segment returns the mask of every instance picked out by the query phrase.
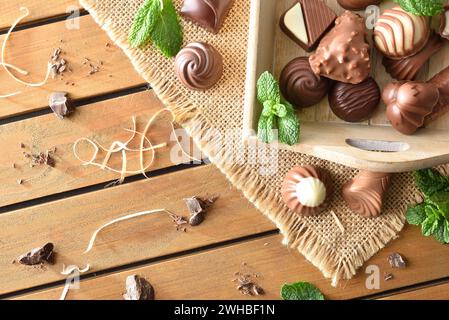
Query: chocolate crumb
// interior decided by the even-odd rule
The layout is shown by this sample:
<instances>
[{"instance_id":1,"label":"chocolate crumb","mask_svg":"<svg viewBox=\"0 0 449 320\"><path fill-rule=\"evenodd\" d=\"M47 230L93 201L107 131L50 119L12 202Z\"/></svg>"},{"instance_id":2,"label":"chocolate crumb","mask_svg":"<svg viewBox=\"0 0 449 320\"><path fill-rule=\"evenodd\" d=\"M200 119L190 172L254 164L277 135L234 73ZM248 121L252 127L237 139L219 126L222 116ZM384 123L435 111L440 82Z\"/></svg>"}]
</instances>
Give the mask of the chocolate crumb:
<instances>
[{"instance_id":1,"label":"chocolate crumb","mask_svg":"<svg viewBox=\"0 0 449 320\"><path fill-rule=\"evenodd\" d=\"M260 276L254 273L246 273L238 271L238 272L233 273L235 274L233 275L238 277L232 280L232 282L237 282L237 290L244 295L255 296L264 295L265 293L264 289L256 283L253 279L253 278L257 278ZM247 266L247 264L242 262L242 266Z\"/></svg>"},{"instance_id":2,"label":"chocolate crumb","mask_svg":"<svg viewBox=\"0 0 449 320\"><path fill-rule=\"evenodd\" d=\"M54 246L52 243L48 243L41 247L33 249L29 252L23 255L18 259L19 263L23 264L24 265L32 266L41 264L45 262L52 264L54 263Z\"/></svg>"},{"instance_id":3,"label":"chocolate crumb","mask_svg":"<svg viewBox=\"0 0 449 320\"><path fill-rule=\"evenodd\" d=\"M171 213L170 216L178 232L179 231L187 232L187 230L184 226L189 223L188 222L184 217Z\"/></svg>"},{"instance_id":4,"label":"chocolate crumb","mask_svg":"<svg viewBox=\"0 0 449 320\"><path fill-rule=\"evenodd\" d=\"M66 60L62 58L61 57L62 52L61 48L56 48L53 53L51 57L51 75L54 80L58 75L62 75L68 68L68 64Z\"/></svg>"},{"instance_id":5,"label":"chocolate crumb","mask_svg":"<svg viewBox=\"0 0 449 320\"><path fill-rule=\"evenodd\" d=\"M16 168L16 167L15 163L12 163L11 167L12 165L12 168Z\"/></svg>"},{"instance_id":6,"label":"chocolate crumb","mask_svg":"<svg viewBox=\"0 0 449 320\"><path fill-rule=\"evenodd\" d=\"M389 281L393 279L394 277L392 273L386 273L384 276L384 281Z\"/></svg>"},{"instance_id":7,"label":"chocolate crumb","mask_svg":"<svg viewBox=\"0 0 449 320\"><path fill-rule=\"evenodd\" d=\"M22 143L19 144L20 148L24 149L25 147L26 146Z\"/></svg>"},{"instance_id":8,"label":"chocolate crumb","mask_svg":"<svg viewBox=\"0 0 449 320\"><path fill-rule=\"evenodd\" d=\"M201 224L205 219L208 208L213 205L217 198L218 197L207 198L209 199L203 199L195 196L190 198L184 199L190 213L189 224L192 226L197 226Z\"/></svg>"},{"instance_id":9,"label":"chocolate crumb","mask_svg":"<svg viewBox=\"0 0 449 320\"><path fill-rule=\"evenodd\" d=\"M70 115L74 110L75 109L73 103L69 97L68 96L66 92L55 92L50 95L49 101L49 105L52 110L58 118L62 120L65 117Z\"/></svg>"},{"instance_id":10,"label":"chocolate crumb","mask_svg":"<svg viewBox=\"0 0 449 320\"><path fill-rule=\"evenodd\" d=\"M389 255L388 260L389 263L392 268L405 268L406 266L406 262L402 256L398 253L393 253Z\"/></svg>"},{"instance_id":11,"label":"chocolate crumb","mask_svg":"<svg viewBox=\"0 0 449 320\"><path fill-rule=\"evenodd\" d=\"M153 286L145 279L137 275L129 275L126 280L126 292L123 296L125 300L155 300L155 294Z\"/></svg>"},{"instance_id":12,"label":"chocolate crumb","mask_svg":"<svg viewBox=\"0 0 449 320\"><path fill-rule=\"evenodd\" d=\"M22 185L23 181L22 179L17 179L16 181L18 185Z\"/></svg>"}]
</instances>

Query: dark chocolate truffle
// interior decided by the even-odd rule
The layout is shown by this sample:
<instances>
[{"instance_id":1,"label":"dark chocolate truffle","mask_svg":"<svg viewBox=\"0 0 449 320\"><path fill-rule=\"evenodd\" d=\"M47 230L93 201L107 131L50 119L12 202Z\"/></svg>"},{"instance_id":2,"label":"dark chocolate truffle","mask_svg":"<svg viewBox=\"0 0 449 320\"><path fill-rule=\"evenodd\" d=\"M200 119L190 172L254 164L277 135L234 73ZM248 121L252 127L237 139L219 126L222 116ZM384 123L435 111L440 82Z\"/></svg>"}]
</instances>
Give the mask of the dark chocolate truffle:
<instances>
[{"instance_id":1,"label":"dark chocolate truffle","mask_svg":"<svg viewBox=\"0 0 449 320\"><path fill-rule=\"evenodd\" d=\"M212 46L206 43L190 43L177 54L175 61L175 72L181 82L188 88L192 90L205 90L210 88L216 84L220 79L223 73L223 62L221 54Z\"/></svg>"},{"instance_id":2,"label":"dark chocolate truffle","mask_svg":"<svg viewBox=\"0 0 449 320\"><path fill-rule=\"evenodd\" d=\"M193 21L197 23L207 29L213 33L218 33L222 26L233 4L234 0L184 0L182 6L180 10L181 15L188 19Z\"/></svg>"},{"instance_id":3,"label":"dark chocolate truffle","mask_svg":"<svg viewBox=\"0 0 449 320\"><path fill-rule=\"evenodd\" d=\"M285 99L296 107L299 108L304 108L312 106L320 102L327 94L330 87L331 81L328 79L315 74L311 68L307 57L300 57L294 59L287 64L281 73L280 80L280 85L281 91Z\"/></svg>"},{"instance_id":4,"label":"dark chocolate truffle","mask_svg":"<svg viewBox=\"0 0 449 320\"><path fill-rule=\"evenodd\" d=\"M327 208L333 193L333 182L328 172L323 169L313 166L307 165L305 166L296 166L290 170L284 179L281 191L283 199L288 208L300 215L305 216L310 216L318 214Z\"/></svg>"},{"instance_id":5,"label":"dark chocolate truffle","mask_svg":"<svg viewBox=\"0 0 449 320\"><path fill-rule=\"evenodd\" d=\"M359 84L351 84L339 82L334 85L329 94L329 103L332 110L336 116L345 121L350 122L361 122L369 119L378 106L380 101L381 95L380 89L375 80L371 76L363 82Z\"/></svg>"}]
</instances>

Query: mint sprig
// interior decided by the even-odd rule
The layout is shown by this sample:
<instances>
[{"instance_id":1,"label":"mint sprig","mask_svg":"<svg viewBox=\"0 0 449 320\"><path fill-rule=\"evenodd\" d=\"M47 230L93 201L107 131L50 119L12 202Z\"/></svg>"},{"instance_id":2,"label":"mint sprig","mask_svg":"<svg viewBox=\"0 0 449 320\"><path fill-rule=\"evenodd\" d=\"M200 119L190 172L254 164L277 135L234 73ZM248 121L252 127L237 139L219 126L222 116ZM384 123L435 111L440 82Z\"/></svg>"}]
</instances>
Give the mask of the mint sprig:
<instances>
[{"instance_id":1,"label":"mint sprig","mask_svg":"<svg viewBox=\"0 0 449 320\"><path fill-rule=\"evenodd\" d=\"M442 175L434 169L426 169L415 172L415 181L417 186L424 193L424 201L420 204L411 207L407 210L406 217L409 224L421 226L423 236L434 236L440 242L444 244L449 244L449 178Z\"/></svg>"},{"instance_id":2,"label":"mint sprig","mask_svg":"<svg viewBox=\"0 0 449 320\"><path fill-rule=\"evenodd\" d=\"M281 99L279 84L271 73L267 71L262 74L258 80L257 85L257 99L263 106L262 114L259 119L258 128L258 139L266 143L272 142L275 138L274 130L278 130L278 138L281 143L292 145L298 143L300 134L300 123L298 118L295 113L293 106L289 103Z\"/></svg>"},{"instance_id":3,"label":"mint sprig","mask_svg":"<svg viewBox=\"0 0 449 320\"><path fill-rule=\"evenodd\" d=\"M402 9L408 12L418 16L434 16L443 12L443 4L441 0L393 0L400 5Z\"/></svg>"},{"instance_id":4,"label":"mint sprig","mask_svg":"<svg viewBox=\"0 0 449 320\"><path fill-rule=\"evenodd\" d=\"M284 284L281 290L281 297L285 300L325 300L324 295L313 285L307 282L298 282L291 284Z\"/></svg>"},{"instance_id":5,"label":"mint sprig","mask_svg":"<svg viewBox=\"0 0 449 320\"><path fill-rule=\"evenodd\" d=\"M134 22L128 37L130 43L132 47L142 47L151 42L167 57L173 57L180 51L182 44L183 36L178 14L173 4L172 0L146 0L142 5L134 18Z\"/></svg>"}]
</instances>

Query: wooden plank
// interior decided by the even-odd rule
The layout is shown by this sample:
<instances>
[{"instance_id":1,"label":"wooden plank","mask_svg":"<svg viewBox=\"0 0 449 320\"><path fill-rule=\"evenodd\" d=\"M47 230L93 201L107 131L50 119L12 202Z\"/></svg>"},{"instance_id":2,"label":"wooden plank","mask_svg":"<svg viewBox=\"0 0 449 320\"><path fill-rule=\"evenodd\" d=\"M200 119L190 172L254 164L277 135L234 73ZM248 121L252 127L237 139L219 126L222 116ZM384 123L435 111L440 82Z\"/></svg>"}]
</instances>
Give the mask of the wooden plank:
<instances>
[{"instance_id":1,"label":"wooden plank","mask_svg":"<svg viewBox=\"0 0 449 320\"><path fill-rule=\"evenodd\" d=\"M263 238L175 259L86 280L81 283L81 289L71 292L69 298L78 299L120 299L126 276L136 273L146 277L155 287L158 299L236 299L245 298L238 293L232 281L234 272L244 269L241 265L244 261L251 270L262 275L257 281L266 290L266 295L259 298L270 299L279 299L279 292L282 284L300 281L308 281L314 283L325 295L328 299L347 299L361 297L399 288L409 285L449 276L448 260L449 248L438 243L434 239L422 237L418 228L406 228L401 237L368 261L365 267L372 264L380 268L380 290L369 290L365 285L368 276L363 269L351 281L342 281L337 288L331 288L329 279L324 279L320 271L294 250L288 250L280 244L282 238L277 235ZM409 265L406 269L392 270L387 260L388 255L394 252L400 252L407 260ZM59 297L62 287L51 289L23 296L22 299L55 299ZM395 279L386 282L383 279L384 272L393 272Z\"/></svg>"},{"instance_id":2,"label":"wooden plank","mask_svg":"<svg viewBox=\"0 0 449 320\"><path fill-rule=\"evenodd\" d=\"M27 7L30 12L30 16L25 19L24 24L32 21L38 21L53 17L71 13L74 8L80 8L79 2L76 0L61 0L53 1L31 0L12 1L10 0L0 0L0 6L2 9L2 14L0 18L0 29L8 28L20 14L20 7Z\"/></svg>"},{"instance_id":3,"label":"wooden plank","mask_svg":"<svg viewBox=\"0 0 449 320\"><path fill-rule=\"evenodd\" d=\"M0 94L5 94L21 90L22 94L5 99L0 99L0 118L24 113L48 107L48 97L52 91L68 91L75 100L116 91L144 84L144 80L135 72L130 62L119 48L112 44L104 31L94 22L90 16L84 16L79 19L79 29L70 30L66 28L65 21L41 26L16 32L12 35L7 50L6 61L16 65L30 72L29 76L21 76L21 78L33 82L39 82L43 80L46 72L48 62L55 48L60 47L63 52L61 56L67 61L72 72L65 72L62 77L51 79L44 87L27 87L17 83L10 78L6 72L0 72ZM100 67L99 72L89 75L90 68L87 64L83 64L86 58L90 59L93 64ZM0 36L1 42L4 36Z\"/></svg>"},{"instance_id":4,"label":"wooden plank","mask_svg":"<svg viewBox=\"0 0 449 320\"><path fill-rule=\"evenodd\" d=\"M138 261L157 257L275 229L274 225L261 215L249 202L244 200L243 195L235 190L215 166L209 165L165 175L155 178L70 198L38 206L0 215L0 241L2 248L0 259L0 294L31 287L62 279L62 264L69 265L73 264L82 265L90 263L94 272ZM180 215L189 216L183 198L194 196L218 195L220 197L202 225L195 228L188 228L187 232L177 231L167 213L157 213L125 222L111 227L100 234L92 251L88 254L82 255L95 229L115 218L142 211L163 208ZM34 247L41 245L49 241L54 242L58 256L56 265L42 269L13 264L13 260Z\"/></svg>"},{"instance_id":5,"label":"wooden plank","mask_svg":"<svg viewBox=\"0 0 449 320\"><path fill-rule=\"evenodd\" d=\"M0 127L0 147L3 151L0 156L0 206L3 206L113 180L119 178L121 174L102 170L97 167L85 166L74 156L73 145L76 140L87 137L108 148L113 141L126 141L132 135L123 129L132 127L132 116L137 118L137 130L142 131L151 116L164 107L151 90L143 92L80 107L71 117L61 120L52 114L11 123ZM170 151L176 144L171 137L172 130L168 120L171 116L167 113L160 117L147 135L154 144L169 142L168 146L157 151L154 164L149 170L165 168L189 161L186 157L180 159L170 158ZM39 153L56 147L55 159L56 163L55 168L50 168L46 166L30 167L30 160L24 157L23 152L32 153ZM139 168L139 153L127 152L128 168L135 171ZM78 150L82 159L89 160L93 154L93 148L86 143L81 143ZM121 154L116 154L111 159L110 166L120 171L122 160ZM151 155L148 151L145 155L145 163L149 162ZM105 153L101 152L96 162L101 162L104 157ZM137 148L140 136L130 145ZM18 185L19 178L23 182ZM25 148L20 147L23 142Z\"/></svg>"},{"instance_id":6,"label":"wooden plank","mask_svg":"<svg viewBox=\"0 0 449 320\"><path fill-rule=\"evenodd\" d=\"M401 293L392 295L387 297L380 300L449 300L449 283L445 283L443 284L435 285L415 290Z\"/></svg>"}]
</instances>

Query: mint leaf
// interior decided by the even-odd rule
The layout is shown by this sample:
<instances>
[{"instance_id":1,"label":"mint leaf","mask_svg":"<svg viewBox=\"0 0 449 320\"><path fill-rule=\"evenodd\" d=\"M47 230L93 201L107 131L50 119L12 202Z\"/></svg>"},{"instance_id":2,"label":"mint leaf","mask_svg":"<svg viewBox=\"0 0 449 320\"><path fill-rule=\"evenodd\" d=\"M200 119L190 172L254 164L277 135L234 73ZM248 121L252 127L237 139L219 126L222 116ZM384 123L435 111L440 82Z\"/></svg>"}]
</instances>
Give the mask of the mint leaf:
<instances>
[{"instance_id":1,"label":"mint leaf","mask_svg":"<svg viewBox=\"0 0 449 320\"><path fill-rule=\"evenodd\" d=\"M426 218L425 207L424 209L425 205L424 204L420 204L414 207L409 207L406 214L407 222L412 225L421 225Z\"/></svg>"},{"instance_id":2,"label":"mint leaf","mask_svg":"<svg viewBox=\"0 0 449 320\"><path fill-rule=\"evenodd\" d=\"M285 300L325 300L324 295L313 285L309 283L305 282L299 282L291 284L284 284L281 290L281 297Z\"/></svg>"},{"instance_id":3,"label":"mint leaf","mask_svg":"<svg viewBox=\"0 0 449 320\"><path fill-rule=\"evenodd\" d=\"M445 240L445 227L444 223L440 223L442 224L439 224L437 229L434 234L435 239L441 243L443 244L448 243Z\"/></svg>"},{"instance_id":4,"label":"mint leaf","mask_svg":"<svg viewBox=\"0 0 449 320\"><path fill-rule=\"evenodd\" d=\"M293 145L299 142L300 130L300 124L298 119L296 115L292 112L288 112L288 114L284 117L279 119L278 121L279 137L279 141L288 145Z\"/></svg>"},{"instance_id":5,"label":"mint leaf","mask_svg":"<svg viewBox=\"0 0 449 320\"><path fill-rule=\"evenodd\" d=\"M441 0L395 0L395 2L399 4L403 10L404 10L418 16L433 16L443 12L443 4Z\"/></svg>"},{"instance_id":6,"label":"mint leaf","mask_svg":"<svg viewBox=\"0 0 449 320\"><path fill-rule=\"evenodd\" d=\"M438 221L436 216L434 215L430 215L423 221L422 226L422 232L424 236L429 236L433 234L435 234L434 233L438 227Z\"/></svg>"},{"instance_id":7,"label":"mint leaf","mask_svg":"<svg viewBox=\"0 0 449 320\"><path fill-rule=\"evenodd\" d=\"M427 169L423 170L415 171L414 175L416 184L421 191L427 196L431 196L435 193L441 191L449 189L449 178L442 175L437 171L433 169Z\"/></svg>"},{"instance_id":8,"label":"mint leaf","mask_svg":"<svg viewBox=\"0 0 449 320\"><path fill-rule=\"evenodd\" d=\"M142 5L136 15L134 19L133 25L129 34L128 38L131 46L135 47L139 47L145 45L151 41L151 33L155 26L159 17L159 14L162 10L161 2L158 0L146 0Z\"/></svg>"},{"instance_id":9,"label":"mint leaf","mask_svg":"<svg viewBox=\"0 0 449 320\"><path fill-rule=\"evenodd\" d=\"M267 116L267 117L262 115L259 120L258 127L258 139L263 142L267 143L271 143L274 139L274 133L273 129L276 129L276 119L274 115Z\"/></svg>"},{"instance_id":10,"label":"mint leaf","mask_svg":"<svg viewBox=\"0 0 449 320\"><path fill-rule=\"evenodd\" d=\"M436 207L438 211L437 214L443 217L447 220L449 220L449 192L439 192L435 194L428 198L428 202L432 204Z\"/></svg>"},{"instance_id":11,"label":"mint leaf","mask_svg":"<svg viewBox=\"0 0 449 320\"><path fill-rule=\"evenodd\" d=\"M280 103L280 90L279 85L275 78L270 72L266 71L260 77L257 82L257 98L261 104L269 100L273 101L275 103Z\"/></svg>"},{"instance_id":12,"label":"mint leaf","mask_svg":"<svg viewBox=\"0 0 449 320\"><path fill-rule=\"evenodd\" d=\"M444 242L447 244L449 244L449 221L447 220L445 221L444 222Z\"/></svg>"}]
</instances>

